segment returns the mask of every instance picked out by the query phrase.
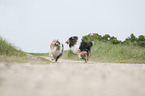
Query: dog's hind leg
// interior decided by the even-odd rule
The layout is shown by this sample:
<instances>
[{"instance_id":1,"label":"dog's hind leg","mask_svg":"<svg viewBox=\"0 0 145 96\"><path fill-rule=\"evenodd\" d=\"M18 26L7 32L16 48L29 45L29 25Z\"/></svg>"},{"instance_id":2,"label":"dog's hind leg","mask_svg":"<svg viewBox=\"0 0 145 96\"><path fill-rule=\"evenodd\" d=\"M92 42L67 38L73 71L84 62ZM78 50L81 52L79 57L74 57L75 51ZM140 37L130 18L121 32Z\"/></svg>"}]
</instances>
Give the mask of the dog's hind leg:
<instances>
[{"instance_id":1,"label":"dog's hind leg","mask_svg":"<svg viewBox=\"0 0 145 96\"><path fill-rule=\"evenodd\" d=\"M85 59L86 64L88 60L88 55L86 53L85 56L86 58Z\"/></svg>"}]
</instances>

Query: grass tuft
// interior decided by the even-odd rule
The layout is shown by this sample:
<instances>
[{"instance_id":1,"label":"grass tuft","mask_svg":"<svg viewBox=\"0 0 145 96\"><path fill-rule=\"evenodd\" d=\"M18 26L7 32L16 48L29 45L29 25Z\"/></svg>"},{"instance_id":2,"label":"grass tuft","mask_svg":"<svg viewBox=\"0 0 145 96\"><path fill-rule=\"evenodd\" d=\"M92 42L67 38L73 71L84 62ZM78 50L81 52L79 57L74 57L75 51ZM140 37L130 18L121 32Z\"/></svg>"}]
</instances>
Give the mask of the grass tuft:
<instances>
[{"instance_id":1,"label":"grass tuft","mask_svg":"<svg viewBox=\"0 0 145 96\"><path fill-rule=\"evenodd\" d=\"M49 54L50 53L28 53L35 56L47 56L48 58Z\"/></svg>"},{"instance_id":2,"label":"grass tuft","mask_svg":"<svg viewBox=\"0 0 145 96\"><path fill-rule=\"evenodd\" d=\"M95 41L95 45L92 48L92 53L90 59L91 60L96 61L107 62L105 61L110 62L126 63L145 63L145 49L143 47L137 46L132 45L134 44L127 45L117 44L119 45L110 44L112 43L108 42Z\"/></svg>"},{"instance_id":3,"label":"grass tuft","mask_svg":"<svg viewBox=\"0 0 145 96\"><path fill-rule=\"evenodd\" d=\"M26 56L26 53L21 50L17 48L13 45L12 44L7 42L7 41L0 37L0 55L11 56L19 56L17 57L22 56Z\"/></svg>"},{"instance_id":4,"label":"grass tuft","mask_svg":"<svg viewBox=\"0 0 145 96\"><path fill-rule=\"evenodd\" d=\"M4 63L27 63L25 62L38 63L36 62L40 63L44 62L46 63L50 63L50 61L44 58L40 57L35 56L31 56L25 52L24 52L16 47L10 43L9 43L1 37L0 38L0 64L1 62ZM34 54L39 56L40 54L42 55L42 53L36 53L38 54ZM44 54L43 55L48 55L48 53Z\"/></svg>"}]
</instances>

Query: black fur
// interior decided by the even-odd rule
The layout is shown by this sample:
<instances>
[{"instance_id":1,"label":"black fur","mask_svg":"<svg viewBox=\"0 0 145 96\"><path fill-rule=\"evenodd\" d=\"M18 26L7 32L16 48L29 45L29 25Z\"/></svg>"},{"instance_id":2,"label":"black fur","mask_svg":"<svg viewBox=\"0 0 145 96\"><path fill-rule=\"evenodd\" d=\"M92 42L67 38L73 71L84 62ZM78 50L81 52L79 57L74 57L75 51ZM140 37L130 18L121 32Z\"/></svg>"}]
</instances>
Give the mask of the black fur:
<instances>
[{"instance_id":1,"label":"black fur","mask_svg":"<svg viewBox=\"0 0 145 96\"><path fill-rule=\"evenodd\" d=\"M81 42L79 46L81 46L77 49L81 51L86 51L89 57L91 52L91 48L93 44L93 42L91 41L85 41L81 40L80 42ZM70 48L74 46L77 42L78 41L78 37L77 36L73 36L71 37L70 37L66 43L70 45L69 46Z\"/></svg>"},{"instance_id":2,"label":"black fur","mask_svg":"<svg viewBox=\"0 0 145 96\"><path fill-rule=\"evenodd\" d=\"M74 36L72 37L69 38L70 43L69 46L70 48L75 45L78 39L78 37L76 36Z\"/></svg>"},{"instance_id":3,"label":"black fur","mask_svg":"<svg viewBox=\"0 0 145 96\"><path fill-rule=\"evenodd\" d=\"M82 51L86 51L89 57L91 52L91 46L92 48L93 42L91 41L86 42L88 41L84 41L82 40L81 44L79 49Z\"/></svg>"}]
</instances>

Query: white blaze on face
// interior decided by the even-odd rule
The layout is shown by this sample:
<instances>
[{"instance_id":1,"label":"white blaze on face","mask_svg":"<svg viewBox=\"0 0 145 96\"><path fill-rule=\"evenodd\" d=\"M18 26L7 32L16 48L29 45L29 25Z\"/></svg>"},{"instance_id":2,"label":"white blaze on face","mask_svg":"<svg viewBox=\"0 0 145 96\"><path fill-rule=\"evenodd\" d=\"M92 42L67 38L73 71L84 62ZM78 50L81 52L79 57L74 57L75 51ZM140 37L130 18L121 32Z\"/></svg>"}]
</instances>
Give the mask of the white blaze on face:
<instances>
[{"instance_id":1,"label":"white blaze on face","mask_svg":"<svg viewBox=\"0 0 145 96\"><path fill-rule=\"evenodd\" d=\"M81 44L82 40L78 38L78 39L75 45L70 48L73 52L75 55L78 51L79 52L80 49L79 48Z\"/></svg>"}]
</instances>

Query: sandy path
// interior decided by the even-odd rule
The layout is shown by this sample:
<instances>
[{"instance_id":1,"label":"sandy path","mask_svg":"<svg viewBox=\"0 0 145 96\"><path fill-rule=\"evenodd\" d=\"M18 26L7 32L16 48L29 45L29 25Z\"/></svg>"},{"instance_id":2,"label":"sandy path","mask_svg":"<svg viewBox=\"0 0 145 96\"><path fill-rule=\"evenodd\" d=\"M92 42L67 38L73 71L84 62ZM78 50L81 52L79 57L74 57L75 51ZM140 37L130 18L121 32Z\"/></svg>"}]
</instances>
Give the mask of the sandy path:
<instances>
[{"instance_id":1,"label":"sandy path","mask_svg":"<svg viewBox=\"0 0 145 96\"><path fill-rule=\"evenodd\" d=\"M30 63L24 64L0 64L0 96L145 96L145 65L143 64L120 64L102 63L88 62L87 64L80 61L62 60L62 59L58 61L60 63L42 64L28 64Z\"/></svg>"}]
</instances>

